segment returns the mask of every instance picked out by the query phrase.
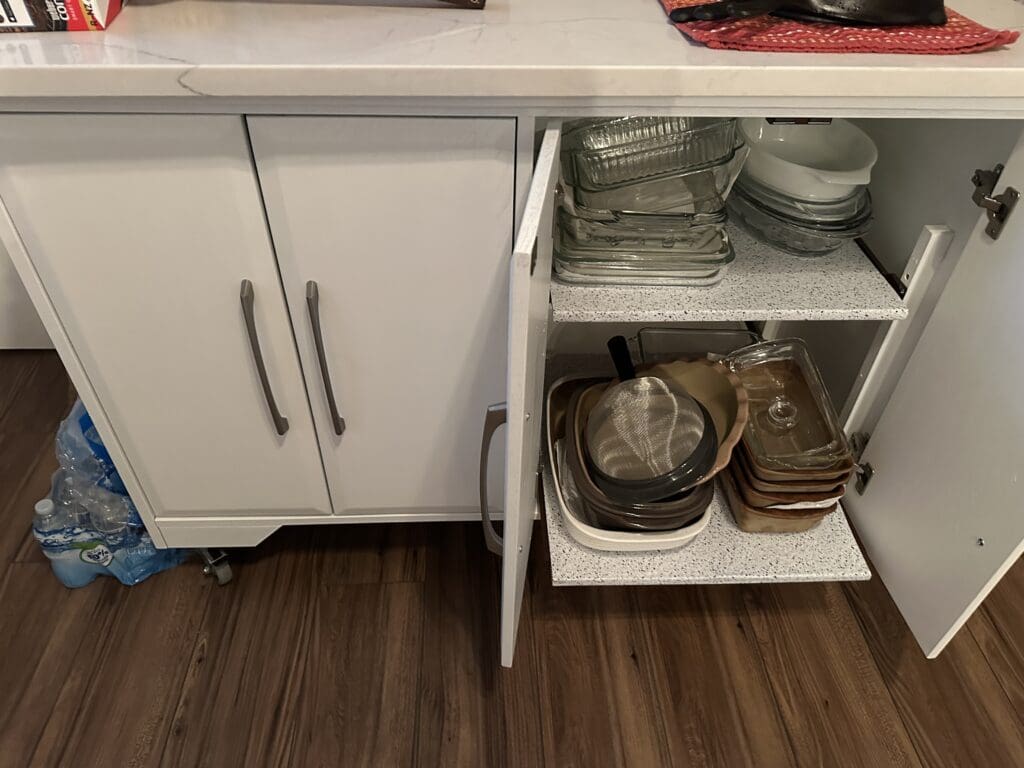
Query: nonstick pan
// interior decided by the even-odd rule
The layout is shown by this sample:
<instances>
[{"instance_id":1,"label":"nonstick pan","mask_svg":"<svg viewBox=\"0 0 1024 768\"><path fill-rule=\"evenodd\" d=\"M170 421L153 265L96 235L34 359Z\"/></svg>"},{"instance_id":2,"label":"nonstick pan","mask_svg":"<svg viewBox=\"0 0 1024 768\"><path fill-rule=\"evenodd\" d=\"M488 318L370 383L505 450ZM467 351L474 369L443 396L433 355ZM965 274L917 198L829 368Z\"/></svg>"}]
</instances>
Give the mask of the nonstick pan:
<instances>
[{"instance_id":1,"label":"nonstick pan","mask_svg":"<svg viewBox=\"0 0 1024 768\"><path fill-rule=\"evenodd\" d=\"M891 26L920 25L941 25L947 23L943 0L724 0L715 2L677 8L670 13L670 19L677 23L707 20L741 19L768 14L805 21L834 23L844 25Z\"/></svg>"},{"instance_id":2,"label":"nonstick pan","mask_svg":"<svg viewBox=\"0 0 1024 768\"><path fill-rule=\"evenodd\" d=\"M714 464L718 448L718 439L712 419L705 407L674 382L658 377L636 378L625 337L616 336L607 343L621 380L609 385L588 415L585 427L586 458L596 484L609 498L622 503L648 503L672 497L694 486Z\"/></svg>"}]
</instances>

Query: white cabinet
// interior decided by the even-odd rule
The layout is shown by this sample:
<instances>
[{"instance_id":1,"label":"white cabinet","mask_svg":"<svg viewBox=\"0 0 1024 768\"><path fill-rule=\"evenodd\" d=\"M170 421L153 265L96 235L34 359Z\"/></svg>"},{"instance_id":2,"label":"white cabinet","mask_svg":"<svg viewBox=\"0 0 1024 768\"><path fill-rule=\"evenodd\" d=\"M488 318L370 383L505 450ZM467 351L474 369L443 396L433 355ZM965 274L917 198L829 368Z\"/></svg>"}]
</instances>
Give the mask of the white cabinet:
<instances>
[{"instance_id":1,"label":"white cabinet","mask_svg":"<svg viewBox=\"0 0 1024 768\"><path fill-rule=\"evenodd\" d=\"M253 150L316 419L335 512L340 515L396 519L479 515L481 488L477 467L488 474L488 505L508 511L503 544L502 661L511 665L535 511L551 242L536 233L550 229L558 153L557 129L546 139L538 169L538 198L528 205L514 253L512 247L517 124L511 119L343 118L252 117L248 120ZM480 435L488 412L491 426L502 402L507 438L481 448Z\"/></svg>"},{"instance_id":2,"label":"white cabinet","mask_svg":"<svg viewBox=\"0 0 1024 768\"><path fill-rule=\"evenodd\" d=\"M505 400L510 252L512 247L515 161L515 120L509 119L330 117L251 117L248 121L254 156L311 400L335 513L348 516L478 516L477 460L481 429L487 405ZM495 450L491 483L499 508L504 460Z\"/></svg>"},{"instance_id":3,"label":"white cabinet","mask_svg":"<svg viewBox=\"0 0 1024 768\"><path fill-rule=\"evenodd\" d=\"M253 545L283 524L474 519L491 509L505 513L502 535L486 526L488 545L503 555L501 661L511 665L536 513L548 331L568 322L606 340L609 329L668 322L874 320L882 330L847 428L871 433L863 459L876 470L862 495L851 492L844 501L867 552L928 655L936 655L1024 547L1024 524L1016 510L1024 415L1015 386L1024 372L1018 338L1024 212L1017 210L996 242L978 225L968 239L957 222L930 221L905 272L917 281L902 299L862 251L852 246L810 264L735 233L738 262L718 288L650 290L551 284L552 223L559 172L560 122L538 123L536 162L532 117L249 117L228 116L0 115L0 236L158 542L178 546ZM710 532L689 549L640 557L574 550L553 507L546 510L556 583L693 583L864 578L868 573L843 513L808 537L763 539L736 531L719 499ZM883 227L886 243L912 242L926 212L915 202L913 222ZM1017 146L996 189L1024 188L1024 150ZM889 171L882 201L921 200L899 182L918 170ZM962 187L950 186L944 209L971 205L967 167ZM909 122L902 140L917 145L923 133ZM962 253L938 259L952 241Z\"/></svg>"},{"instance_id":4,"label":"white cabinet","mask_svg":"<svg viewBox=\"0 0 1024 768\"><path fill-rule=\"evenodd\" d=\"M43 116L1 117L0 193L13 225L2 232L37 303L60 338L59 349L158 541L173 546L255 545L282 524L479 518L479 438L489 405L508 400L509 414L524 414L522 394L509 397L510 305L510 271L515 197L516 121L511 118L252 118L251 139L241 117ZM509 429L513 461L505 460L504 439L496 440L488 466L492 508L537 507L530 481L521 481L522 429ZM546 308L546 291L533 302Z\"/></svg>"},{"instance_id":5,"label":"white cabinet","mask_svg":"<svg viewBox=\"0 0 1024 768\"><path fill-rule=\"evenodd\" d=\"M748 273L740 263L716 289L642 289L551 284L553 322L596 324L592 336L608 337L607 323L642 325L650 323L779 320L880 320L889 343L867 369L870 380L889 379L890 384L865 387L848 428L871 432L863 460L875 470L862 495L851 488L844 502L865 549L927 655L936 656L1024 548L1024 523L1018 512L1024 417L1017 386L1024 372L1024 358L1019 348L1021 269L1019 255L1024 245L1024 219L1018 209L996 241L986 234L983 215L962 249L956 269L933 263L954 238L948 227L927 226L905 274L919 273L903 301L862 253L851 247L812 262L773 252L737 233L735 245L763 274ZM736 530L719 499L712 505L709 529L689 549L643 555L588 551L565 534L554 494L548 492L547 509L553 580L558 584L684 584L747 581L796 581L864 578L867 571L849 558L857 549L842 513L816 532L788 537L747 535ZM995 188L1024 190L1024 135ZM546 198L556 180L541 149L527 209ZM956 171L960 185L947 188L945 206L972 209L969 166ZM884 197L897 199L928 180L917 174L909 184L905 172ZM523 578L521 565L505 555L505 578ZM920 283L932 273L943 278L953 271L947 285ZM921 129L914 126L902 139L909 143L919 140ZM525 521L509 519L506 527L515 530ZM539 228L538 254L547 233Z\"/></svg>"},{"instance_id":6,"label":"white cabinet","mask_svg":"<svg viewBox=\"0 0 1024 768\"><path fill-rule=\"evenodd\" d=\"M0 349L28 349L51 348L52 344L13 266L4 249L0 246Z\"/></svg>"},{"instance_id":7,"label":"white cabinet","mask_svg":"<svg viewBox=\"0 0 1024 768\"><path fill-rule=\"evenodd\" d=\"M76 381L83 393L94 390L103 439L123 449L125 474L138 479L133 492L148 523L174 518L326 515L330 509L313 423L252 167L241 117L170 116L4 115L0 117L0 194L17 232L6 231L5 243L27 279L37 279L49 304L39 310L54 313L71 346L62 349L71 369L82 368L88 382ZM254 327L270 390L288 429L279 435L255 361L241 301L242 281L251 284Z\"/></svg>"}]
</instances>

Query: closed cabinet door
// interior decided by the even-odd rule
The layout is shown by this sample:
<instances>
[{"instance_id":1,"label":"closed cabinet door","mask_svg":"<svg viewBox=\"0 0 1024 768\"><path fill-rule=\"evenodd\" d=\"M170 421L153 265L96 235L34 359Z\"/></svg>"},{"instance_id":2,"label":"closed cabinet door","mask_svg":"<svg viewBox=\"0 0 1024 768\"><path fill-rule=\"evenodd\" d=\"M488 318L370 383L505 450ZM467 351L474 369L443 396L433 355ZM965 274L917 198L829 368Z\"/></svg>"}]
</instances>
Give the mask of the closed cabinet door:
<instances>
[{"instance_id":1,"label":"closed cabinet door","mask_svg":"<svg viewBox=\"0 0 1024 768\"><path fill-rule=\"evenodd\" d=\"M873 470L869 480L844 500L868 555L927 656L937 656L1024 549L1024 524L1020 481L1024 466L1024 402L1020 383L1024 380L1024 347L1020 340L1024 322L1024 209L1017 203L997 240L986 233L990 221L982 214L869 438L861 463ZM1000 195L1011 188L1024 193L1024 139L1022 135L993 192ZM955 191L970 205L967 178L963 189Z\"/></svg>"},{"instance_id":2,"label":"closed cabinet door","mask_svg":"<svg viewBox=\"0 0 1024 768\"><path fill-rule=\"evenodd\" d=\"M52 348L52 344L6 252L0 245L0 349L27 349Z\"/></svg>"},{"instance_id":3,"label":"closed cabinet door","mask_svg":"<svg viewBox=\"0 0 1024 768\"><path fill-rule=\"evenodd\" d=\"M156 518L229 518L329 514L330 506L311 415L241 118L208 116L0 115L0 194L30 261L114 432L102 437L119 442L143 493Z\"/></svg>"},{"instance_id":4,"label":"closed cabinet door","mask_svg":"<svg viewBox=\"0 0 1024 768\"><path fill-rule=\"evenodd\" d=\"M268 217L297 338L336 514L418 518L478 516L478 466L481 428L487 405L506 399L509 268L513 223L515 120L507 119L372 117L252 117L247 121ZM503 460L495 453L491 461L494 498L501 504Z\"/></svg>"}]
</instances>

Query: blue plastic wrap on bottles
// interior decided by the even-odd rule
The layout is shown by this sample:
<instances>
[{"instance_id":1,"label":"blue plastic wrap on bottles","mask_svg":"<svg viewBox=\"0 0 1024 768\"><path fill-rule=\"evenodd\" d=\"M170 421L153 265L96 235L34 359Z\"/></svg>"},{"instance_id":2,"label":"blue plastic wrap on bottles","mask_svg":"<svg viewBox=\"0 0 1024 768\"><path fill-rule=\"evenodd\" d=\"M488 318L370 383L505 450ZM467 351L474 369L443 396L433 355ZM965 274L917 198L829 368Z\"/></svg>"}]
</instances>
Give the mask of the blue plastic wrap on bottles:
<instances>
[{"instance_id":1,"label":"blue plastic wrap on bottles","mask_svg":"<svg viewBox=\"0 0 1024 768\"><path fill-rule=\"evenodd\" d=\"M93 422L81 401L77 400L68 415L59 427L56 438L56 447L57 457L61 467L65 472L99 487L127 497L127 492L109 454L100 438Z\"/></svg>"},{"instance_id":2,"label":"blue plastic wrap on bottles","mask_svg":"<svg viewBox=\"0 0 1024 768\"><path fill-rule=\"evenodd\" d=\"M36 504L33 526L33 533L59 580L68 587L82 587L101 575L110 575L127 585L133 585L156 573L181 563L189 554L188 550L156 548L127 492L115 467L82 403L78 401L58 429L56 445L60 468L53 475L50 496Z\"/></svg>"}]
</instances>

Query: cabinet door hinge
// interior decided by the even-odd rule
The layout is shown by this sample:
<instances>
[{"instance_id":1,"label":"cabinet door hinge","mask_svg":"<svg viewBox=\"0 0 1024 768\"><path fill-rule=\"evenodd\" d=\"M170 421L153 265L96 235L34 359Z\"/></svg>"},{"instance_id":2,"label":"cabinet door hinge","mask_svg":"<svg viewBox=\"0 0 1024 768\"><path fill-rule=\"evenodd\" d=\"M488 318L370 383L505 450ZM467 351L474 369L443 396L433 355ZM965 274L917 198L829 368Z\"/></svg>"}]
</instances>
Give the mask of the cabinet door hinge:
<instances>
[{"instance_id":1,"label":"cabinet door hinge","mask_svg":"<svg viewBox=\"0 0 1024 768\"><path fill-rule=\"evenodd\" d=\"M989 221L985 231L993 240L998 239L1006 222L1020 197L1020 193L1014 187L1008 187L998 195L994 194L995 188L1003 170L1003 165L999 164L993 170L977 169L972 178L975 189L972 197L974 204L985 210Z\"/></svg>"},{"instance_id":2,"label":"cabinet door hinge","mask_svg":"<svg viewBox=\"0 0 1024 768\"><path fill-rule=\"evenodd\" d=\"M863 495L874 474L873 466L869 463L862 463L861 460L870 437L869 433L861 431L850 434L850 442L854 458L857 463L855 470L855 488L859 495Z\"/></svg>"},{"instance_id":3,"label":"cabinet door hinge","mask_svg":"<svg viewBox=\"0 0 1024 768\"><path fill-rule=\"evenodd\" d=\"M859 495L863 495L871 480L874 474L873 466L868 462L863 464L858 464L856 468L856 472L855 489Z\"/></svg>"}]
</instances>

